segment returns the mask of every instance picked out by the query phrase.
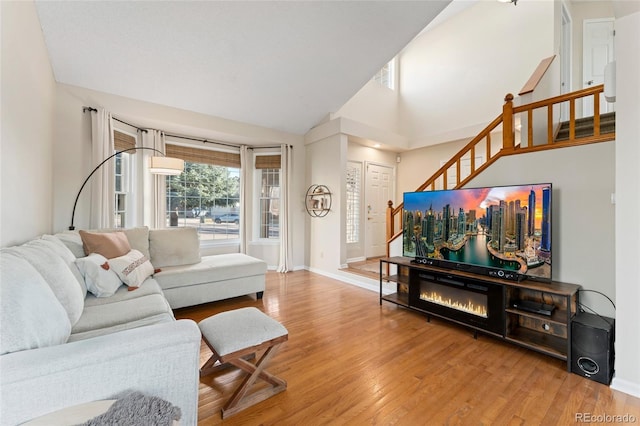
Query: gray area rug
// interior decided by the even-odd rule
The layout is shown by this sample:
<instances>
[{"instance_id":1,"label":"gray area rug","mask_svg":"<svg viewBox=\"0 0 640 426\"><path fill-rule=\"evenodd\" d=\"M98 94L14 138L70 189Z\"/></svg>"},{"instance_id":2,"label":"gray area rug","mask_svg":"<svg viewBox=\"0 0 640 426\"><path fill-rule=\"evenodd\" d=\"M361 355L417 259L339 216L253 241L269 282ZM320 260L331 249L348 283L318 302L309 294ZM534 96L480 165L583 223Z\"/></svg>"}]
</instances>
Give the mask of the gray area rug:
<instances>
[{"instance_id":1,"label":"gray area rug","mask_svg":"<svg viewBox=\"0 0 640 426\"><path fill-rule=\"evenodd\" d=\"M158 397L145 395L142 392L132 391L120 394L115 397L116 401L106 412L82 424L81 426L128 426L132 425L141 426L171 426L174 420L179 420L181 416L180 408Z\"/></svg>"}]
</instances>

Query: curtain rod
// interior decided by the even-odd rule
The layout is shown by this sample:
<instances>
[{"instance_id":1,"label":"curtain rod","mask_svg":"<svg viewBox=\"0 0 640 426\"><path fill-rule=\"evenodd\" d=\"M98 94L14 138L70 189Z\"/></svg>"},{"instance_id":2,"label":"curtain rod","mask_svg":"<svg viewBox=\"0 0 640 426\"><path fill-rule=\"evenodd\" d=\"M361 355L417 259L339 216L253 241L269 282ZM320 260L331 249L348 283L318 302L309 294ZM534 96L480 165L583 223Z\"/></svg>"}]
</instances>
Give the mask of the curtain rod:
<instances>
[{"instance_id":1,"label":"curtain rod","mask_svg":"<svg viewBox=\"0 0 640 426\"><path fill-rule=\"evenodd\" d=\"M219 141L199 138L190 137L167 133L165 131L165 136L195 141L214 144L237 148L240 148L242 145ZM149 129L142 128L115 117L112 116L112 119L135 128L140 131L147 133ZM280 148L280 145L275 145L271 146L248 146L248 149L265 149ZM97 112L97 109L92 107L83 106L83 113L88 111L93 112ZM289 145L290 149L294 146Z\"/></svg>"}]
</instances>

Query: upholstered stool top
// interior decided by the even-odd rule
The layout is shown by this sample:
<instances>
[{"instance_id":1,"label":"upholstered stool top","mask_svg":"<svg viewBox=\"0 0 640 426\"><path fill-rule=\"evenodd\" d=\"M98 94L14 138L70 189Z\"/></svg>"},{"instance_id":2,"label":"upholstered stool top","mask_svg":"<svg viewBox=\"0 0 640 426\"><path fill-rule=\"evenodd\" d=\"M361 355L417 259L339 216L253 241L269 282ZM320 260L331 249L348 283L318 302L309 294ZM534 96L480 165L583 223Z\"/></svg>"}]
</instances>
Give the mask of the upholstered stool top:
<instances>
[{"instance_id":1,"label":"upholstered stool top","mask_svg":"<svg viewBox=\"0 0 640 426\"><path fill-rule=\"evenodd\" d=\"M281 324L254 307L248 307L220 313L212 316L199 322L199 326L203 336L220 357L247 348L258 345L262 343L288 334L287 329Z\"/></svg>"}]
</instances>

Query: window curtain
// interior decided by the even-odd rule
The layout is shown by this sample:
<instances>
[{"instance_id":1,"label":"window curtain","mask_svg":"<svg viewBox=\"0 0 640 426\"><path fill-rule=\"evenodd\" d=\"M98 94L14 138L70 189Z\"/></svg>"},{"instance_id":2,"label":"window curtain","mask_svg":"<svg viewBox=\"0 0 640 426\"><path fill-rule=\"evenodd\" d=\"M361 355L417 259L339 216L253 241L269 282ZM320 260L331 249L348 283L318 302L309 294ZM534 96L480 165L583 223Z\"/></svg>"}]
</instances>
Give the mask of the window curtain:
<instances>
[{"instance_id":1,"label":"window curtain","mask_svg":"<svg viewBox=\"0 0 640 426\"><path fill-rule=\"evenodd\" d=\"M240 247L240 253L247 253L248 246L247 227L247 223L246 218L249 217L247 207L248 209L249 199L247 191L247 184L250 178L252 168L250 165L252 156L247 146L244 145L240 147L240 192L239 196L240 200L240 209L239 213L240 223L239 231Z\"/></svg>"},{"instance_id":2,"label":"window curtain","mask_svg":"<svg viewBox=\"0 0 640 426\"><path fill-rule=\"evenodd\" d=\"M159 153L151 150L146 149L137 151L142 154L142 168L144 189L143 215L143 223L153 229L162 228L166 227L166 176L162 175L154 175L149 170L149 165L152 157L161 155ZM152 148L164 153L166 152L165 134L162 131L150 129L142 133L142 146L148 148Z\"/></svg>"},{"instance_id":3,"label":"window curtain","mask_svg":"<svg viewBox=\"0 0 640 426\"><path fill-rule=\"evenodd\" d=\"M115 176L113 164L109 162L95 172L92 178L91 185L91 195L89 225L91 229L104 228L110 228L114 226L115 206ZM92 121L92 167L100 163L114 153L114 139L113 122L111 113L103 108L98 108L98 111L91 115Z\"/></svg>"},{"instance_id":4,"label":"window curtain","mask_svg":"<svg viewBox=\"0 0 640 426\"><path fill-rule=\"evenodd\" d=\"M292 239L290 222L291 214L291 189L292 167L292 147L287 144L282 144L281 149L280 197L280 244L279 263L277 271L283 273L293 270L292 251Z\"/></svg>"}]
</instances>

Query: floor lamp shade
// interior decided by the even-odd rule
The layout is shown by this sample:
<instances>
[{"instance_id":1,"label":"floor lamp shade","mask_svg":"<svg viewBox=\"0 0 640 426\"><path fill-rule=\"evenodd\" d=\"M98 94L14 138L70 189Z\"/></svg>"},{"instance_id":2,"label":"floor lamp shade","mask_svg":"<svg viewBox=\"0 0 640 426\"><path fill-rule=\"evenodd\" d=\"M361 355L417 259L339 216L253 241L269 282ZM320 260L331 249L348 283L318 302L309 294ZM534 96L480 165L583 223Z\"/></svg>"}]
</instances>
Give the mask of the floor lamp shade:
<instances>
[{"instance_id":1,"label":"floor lamp shade","mask_svg":"<svg viewBox=\"0 0 640 426\"><path fill-rule=\"evenodd\" d=\"M184 160L178 158L170 157L152 156L150 159L150 166L149 170L152 174L165 175L178 175L182 173L184 169Z\"/></svg>"}]
</instances>

